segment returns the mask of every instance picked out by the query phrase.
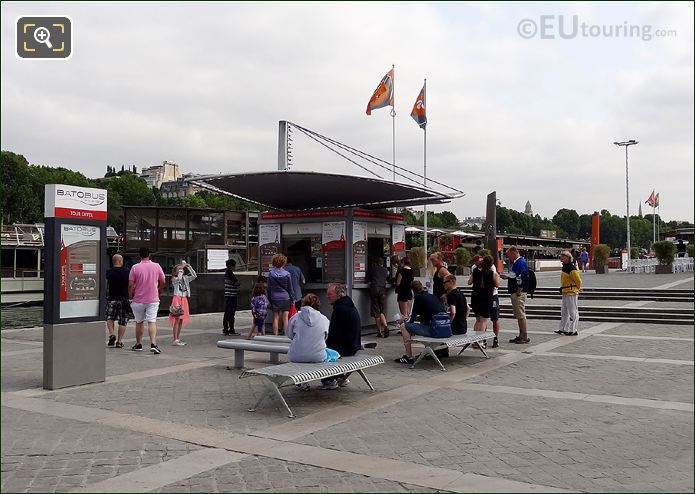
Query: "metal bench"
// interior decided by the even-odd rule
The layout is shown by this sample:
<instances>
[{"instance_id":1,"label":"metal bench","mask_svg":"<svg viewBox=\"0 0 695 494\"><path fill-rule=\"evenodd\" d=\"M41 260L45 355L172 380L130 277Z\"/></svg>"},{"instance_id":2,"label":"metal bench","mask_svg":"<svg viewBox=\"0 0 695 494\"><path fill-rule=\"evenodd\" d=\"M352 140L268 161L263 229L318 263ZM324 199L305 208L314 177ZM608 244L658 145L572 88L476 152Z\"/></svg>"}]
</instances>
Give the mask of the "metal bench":
<instances>
[{"instance_id":1,"label":"metal bench","mask_svg":"<svg viewBox=\"0 0 695 494\"><path fill-rule=\"evenodd\" d=\"M266 397L273 395L278 397L288 412L291 419L295 416L280 391L281 387L306 383L316 380L333 377L352 372L357 372L367 384L372 392L374 389L364 373L363 369L384 363L383 356L359 354L351 357L342 357L337 362L317 363L287 363L263 368L246 370L238 377L262 376L266 378L266 389L253 407L247 411L254 412Z\"/></svg>"},{"instance_id":2,"label":"metal bench","mask_svg":"<svg viewBox=\"0 0 695 494\"><path fill-rule=\"evenodd\" d=\"M277 343L273 342L262 341L256 342L252 340L232 339L227 340L221 340L217 342L217 348L234 349L234 368L240 369L244 367L244 351L266 352L270 353L270 363L279 363L279 354L287 354L289 349L289 342L284 342L278 341Z\"/></svg>"},{"instance_id":3,"label":"metal bench","mask_svg":"<svg viewBox=\"0 0 695 494\"><path fill-rule=\"evenodd\" d=\"M455 347L463 347L458 354L459 356L469 346L473 344L481 351L486 358L489 358L485 350L478 342L495 337L494 332L488 331L484 332L472 331L464 335L454 335L448 338L435 338L416 335L411 336L410 341L423 344L425 348L411 366L412 370L426 355L430 355L439 365L442 371L446 371L446 369L436 355L434 351Z\"/></svg>"}]
</instances>

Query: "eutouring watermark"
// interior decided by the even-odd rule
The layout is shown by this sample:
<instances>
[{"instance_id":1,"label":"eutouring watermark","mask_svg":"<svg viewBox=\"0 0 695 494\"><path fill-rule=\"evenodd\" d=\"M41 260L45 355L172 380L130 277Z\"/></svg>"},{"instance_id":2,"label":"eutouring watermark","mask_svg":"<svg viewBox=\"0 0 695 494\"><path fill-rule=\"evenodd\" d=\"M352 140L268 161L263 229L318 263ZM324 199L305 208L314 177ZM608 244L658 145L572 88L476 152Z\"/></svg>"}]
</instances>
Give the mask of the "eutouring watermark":
<instances>
[{"instance_id":1,"label":"eutouring watermark","mask_svg":"<svg viewBox=\"0 0 695 494\"><path fill-rule=\"evenodd\" d=\"M654 37L673 38L677 36L677 31L673 29L656 29L650 24L631 24L626 21L620 24L593 24L582 21L578 15L567 16L563 15L542 15L535 19L522 19L517 26L517 31L519 36L526 39L536 38L541 39L565 39L588 38L631 38L650 42Z\"/></svg>"}]
</instances>

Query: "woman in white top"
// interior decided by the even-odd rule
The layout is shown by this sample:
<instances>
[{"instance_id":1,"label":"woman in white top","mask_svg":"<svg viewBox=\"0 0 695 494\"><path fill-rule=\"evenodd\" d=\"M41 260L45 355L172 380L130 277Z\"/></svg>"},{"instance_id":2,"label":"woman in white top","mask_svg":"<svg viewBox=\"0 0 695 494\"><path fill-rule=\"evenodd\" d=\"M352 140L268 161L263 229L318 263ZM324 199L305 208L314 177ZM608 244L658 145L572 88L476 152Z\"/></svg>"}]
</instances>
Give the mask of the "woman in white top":
<instances>
[{"instance_id":1,"label":"woman in white top","mask_svg":"<svg viewBox=\"0 0 695 494\"><path fill-rule=\"evenodd\" d=\"M328 333L329 321L327 317L320 312L320 301L315 294L309 293L302 300L302 306L299 312L291 318L287 327L287 337L291 340L288 353L288 361L293 362L323 362L326 358L326 340Z\"/></svg>"},{"instance_id":2,"label":"woman in white top","mask_svg":"<svg viewBox=\"0 0 695 494\"><path fill-rule=\"evenodd\" d=\"M194 280L197 276L194 270L186 261L183 261L173 268L171 279L173 287L173 296L170 308L169 322L172 326L173 332L173 340L172 345L177 346L184 346L186 343L180 340L181 327L189 324L191 320L188 299L191 293L190 288L190 282Z\"/></svg>"}]
</instances>

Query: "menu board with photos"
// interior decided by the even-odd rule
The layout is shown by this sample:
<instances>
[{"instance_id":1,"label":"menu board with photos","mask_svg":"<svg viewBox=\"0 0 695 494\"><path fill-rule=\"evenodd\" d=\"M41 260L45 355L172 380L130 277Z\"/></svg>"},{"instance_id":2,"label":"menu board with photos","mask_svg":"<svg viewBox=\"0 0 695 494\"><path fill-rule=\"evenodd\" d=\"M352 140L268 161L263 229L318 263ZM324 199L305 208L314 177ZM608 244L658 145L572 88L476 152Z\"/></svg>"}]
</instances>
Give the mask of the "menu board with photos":
<instances>
[{"instance_id":1,"label":"menu board with photos","mask_svg":"<svg viewBox=\"0 0 695 494\"><path fill-rule=\"evenodd\" d=\"M335 282L346 282L345 234L345 221L341 222L324 222L322 228L322 252L323 256L322 275L322 280L324 283Z\"/></svg>"},{"instance_id":2,"label":"menu board with photos","mask_svg":"<svg viewBox=\"0 0 695 494\"><path fill-rule=\"evenodd\" d=\"M366 223L358 222L353 222L353 264L354 282L358 283L366 281L367 263L367 227Z\"/></svg>"},{"instance_id":3,"label":"menu board with photos","mask_svg":"<svg viewBox=\"0 0 695 494\"><path fill-rule=\"evenodd\" d=\"M280 252L280 224L261 224L259 227L259 244L261 272L266 276L269 274L273 256Z\"/></svg>"}]
</instances>

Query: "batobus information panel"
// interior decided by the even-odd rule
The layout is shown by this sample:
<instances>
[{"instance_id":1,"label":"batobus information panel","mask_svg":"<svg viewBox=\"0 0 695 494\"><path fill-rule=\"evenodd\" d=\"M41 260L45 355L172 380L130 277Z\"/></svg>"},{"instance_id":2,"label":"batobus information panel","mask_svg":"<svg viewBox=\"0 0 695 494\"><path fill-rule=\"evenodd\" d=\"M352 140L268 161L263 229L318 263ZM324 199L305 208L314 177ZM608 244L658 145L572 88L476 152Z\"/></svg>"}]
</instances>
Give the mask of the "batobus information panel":
<instances>
[{"instance_id":1,"label":"batobus information panel","mask_svg":"<svg viewBox=\"0 0 695 494\"><path fill-rule=\"evenodd\" d=\"M99 313L101 274L101 229L97 226L69 224L62 224L60 230L61 234L60 251L59 309L61 319L81 317L97 317Z\"/></svg>"}]
</instances>

